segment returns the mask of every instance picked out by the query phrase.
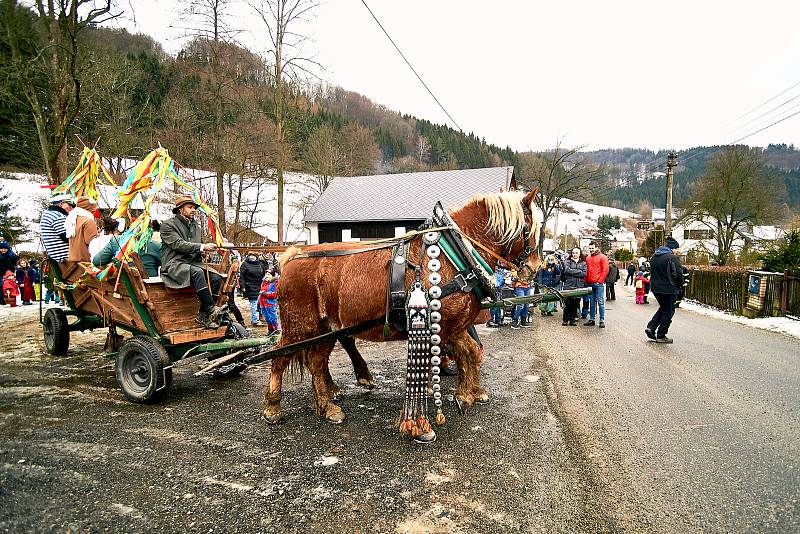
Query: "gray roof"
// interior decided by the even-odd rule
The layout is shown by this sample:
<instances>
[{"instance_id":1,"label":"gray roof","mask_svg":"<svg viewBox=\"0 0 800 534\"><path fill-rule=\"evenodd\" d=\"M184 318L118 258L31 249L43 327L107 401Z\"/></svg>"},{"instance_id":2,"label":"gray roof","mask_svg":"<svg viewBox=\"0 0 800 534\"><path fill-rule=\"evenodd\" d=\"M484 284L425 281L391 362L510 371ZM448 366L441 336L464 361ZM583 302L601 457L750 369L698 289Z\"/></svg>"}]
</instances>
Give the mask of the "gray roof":
<instances>
[{"instance_id":1,"label":"gray roof","mask_svg":"<svg viewBox=\"0 0 800 534\"><path fill-rule=\"evenodd\" d=\"M416 220L429 218L436 200L441 201L445 208L462 206L475 193L493 193L508 190L513 174L513 166L476 169L438 171L335 178L307 212L305 222L383 221L381 220Z\"/></svg>"}]
</instances>

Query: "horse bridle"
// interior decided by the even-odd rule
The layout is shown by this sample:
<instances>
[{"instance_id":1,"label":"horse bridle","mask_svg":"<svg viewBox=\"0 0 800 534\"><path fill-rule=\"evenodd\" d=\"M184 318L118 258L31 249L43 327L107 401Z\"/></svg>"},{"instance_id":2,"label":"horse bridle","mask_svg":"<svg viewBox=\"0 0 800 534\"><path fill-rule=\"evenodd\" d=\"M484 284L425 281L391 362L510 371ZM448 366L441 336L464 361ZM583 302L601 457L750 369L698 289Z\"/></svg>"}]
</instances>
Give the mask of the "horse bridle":
<instances>
[{"instance_id":1,"label":"horse bridle","mask_svg":"<svg viewBox=\"0 0 800 534\"><path fill-rule=\"evenodd\" d=\"M521 233L524 246L522 250L511 262L520 270L524 268L530 269L526 265L527 260L535 250L534 248L530 246L530 235L531 231L528 222L527 223L529 215L532 222L532 213L529 207L523 204L523 211L525 218L525 222ZM509 246L508 253L510 254L516 244L516 240Z\"/></svg>"}]
</instances>

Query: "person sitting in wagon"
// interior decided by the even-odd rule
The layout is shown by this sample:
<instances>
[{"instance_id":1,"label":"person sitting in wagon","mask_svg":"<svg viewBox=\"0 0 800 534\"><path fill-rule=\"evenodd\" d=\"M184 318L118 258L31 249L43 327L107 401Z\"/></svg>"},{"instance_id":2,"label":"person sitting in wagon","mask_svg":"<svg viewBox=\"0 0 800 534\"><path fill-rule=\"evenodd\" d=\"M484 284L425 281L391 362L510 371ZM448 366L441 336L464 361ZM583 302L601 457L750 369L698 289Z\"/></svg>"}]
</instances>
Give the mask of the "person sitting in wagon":
<instances>
[{"instance_id":1,"label":"person sitting in wagon","mask_svg":"<svg viewBox=\"0 0 800 534\"><path fill-rule=\"evenodd\" d=\"M66 235L65 222L69 214L75 206L75 200L69 195L56 195L50 199L50 204L43 213L40 222L40 235L47 256L58 262L62 262L66 260L68 255L68 245L69 241Z\"/></svg>"},{"instance_id":2,"label":"person sitting in wagon","mask_svg":"<svg viewBox=\"0 0 800 534\"><path fill-rule=\"evenodd\" d=\"M91 257L89 251L89 243L99 235L98 229L95 220L95 213L98 208L97 204L91 199L85 196L78 198L76 207L70 211L65 221L65 233L68 240L68 261L91 262Z\"/></svg>"},{"instance_id":3,"label":"person sitting in wagon","mask_svg":"<svg viewBox=\"0 0 800 534\"><path fill-rule=\"evenodd\" d=\"M202 252L218 250L215 243L201 243L201 228L194 218L197 206L191 196L181 195L176 198L173 210L174 216L161 224L160 232L162 245L161 254L161 277L166 287L173 289L182 289L190 286L194 287L200 302L200 309L196 321L207 328L215 328L219 326L215 321L221 310L215 306L213 295L218 293L222 284L222 277L214 270L205 266L202 260Z\"/></svg>"},{"instance_id":4,"label":"person sitting in wagon","mask_svg":"<svg viewBox=\"0 0 800 534\"><path fill-rule=\"evenodd\" d=\"M156 241L151 237L144 248L138 252L139 257L146 272L149 277L158 277L161 264L161 250L162 246L160 242ZM100 267L104 266L113 261L120 249L118 234L110 236L112 237L99 252L93 256L92 262L95 266Z\"/></svg>"}]
</instances>

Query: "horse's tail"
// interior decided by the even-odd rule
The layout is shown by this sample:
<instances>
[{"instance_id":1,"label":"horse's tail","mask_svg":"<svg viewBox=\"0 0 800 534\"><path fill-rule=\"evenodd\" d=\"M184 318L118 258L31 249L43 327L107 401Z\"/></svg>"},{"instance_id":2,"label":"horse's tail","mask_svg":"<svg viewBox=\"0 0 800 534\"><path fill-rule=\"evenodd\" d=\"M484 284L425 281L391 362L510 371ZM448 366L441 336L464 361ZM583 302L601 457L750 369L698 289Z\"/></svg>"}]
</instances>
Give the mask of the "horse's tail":
<instances>
[{"instance_id":1,"label":"horse's tail","mask_svg":"<svg viewBox=\"0 0 800 534\"><path fill-rule=\"evenodd\" d=\"M301 248L294 246L290 246L292 247L287 248L284 252L280 254L279 262L279 266L282 272L284 267L287 263L301 252Z\"/></svg>"}]
</instances>

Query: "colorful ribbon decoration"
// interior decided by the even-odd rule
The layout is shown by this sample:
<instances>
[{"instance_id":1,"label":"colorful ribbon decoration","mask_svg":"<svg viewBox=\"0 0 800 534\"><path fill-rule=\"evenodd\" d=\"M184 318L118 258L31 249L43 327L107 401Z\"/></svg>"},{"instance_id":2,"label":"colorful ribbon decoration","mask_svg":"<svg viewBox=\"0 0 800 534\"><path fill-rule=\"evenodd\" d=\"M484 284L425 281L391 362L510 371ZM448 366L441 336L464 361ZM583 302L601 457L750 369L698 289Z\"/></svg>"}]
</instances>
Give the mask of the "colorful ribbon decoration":
<instances>
[{"instance_id":1,"label":"colorful ribbon decoration","mask_svg":"<svg viewBox=\"0 0 800 534\"><path fill-rule=\"evenodd\" d=\"M206 215L210 234L219 247L226 241L220 230L216 213L202 198L198 188L180 176L181 167L170 157L166 149L159 147L151 152L131 170L126 180L117 192L120 202L112 217L117 218L129 212L129 207L136 195L140 193L144 196L149 192L144 201L144 209L142 214L131 222L127 230L119 238L120 250L115 257L121 261L129 258L132 252L138 252L144 248L152 235L150 224L150 211L157 194L163 188L166 178L170 178L178 185L188 190L200 210ZM109 274L109 266L96 276L102 280Z\"/></svg>"},{"instance_id":2,"label":"colorful ribbon decoration","mask_svg":"<svg viewBox=\"0 0 800 534\"><path fill-rule=\"evenodd\" d=\"M115 183L110 175L103 166L102 161L96 150L84 146L82 154L75 168L69 176L59 185L52 190L52 195L65 194L70 194L76 197L86 196L96 202L99 198L99 192L97 188L97 183L100 176L104 177L108 184L116 187Z\"/></svg>"}]
</instances>

